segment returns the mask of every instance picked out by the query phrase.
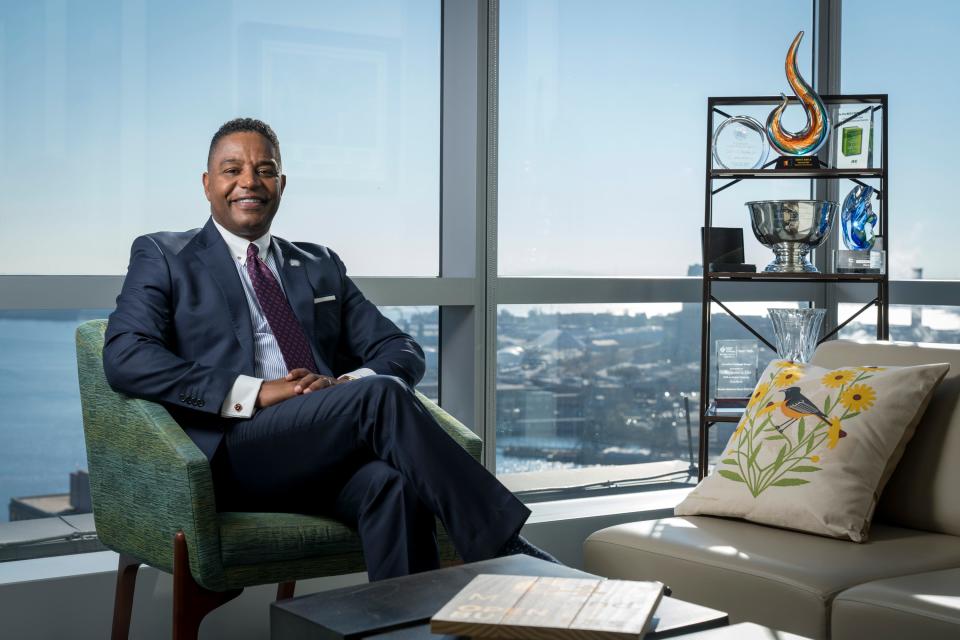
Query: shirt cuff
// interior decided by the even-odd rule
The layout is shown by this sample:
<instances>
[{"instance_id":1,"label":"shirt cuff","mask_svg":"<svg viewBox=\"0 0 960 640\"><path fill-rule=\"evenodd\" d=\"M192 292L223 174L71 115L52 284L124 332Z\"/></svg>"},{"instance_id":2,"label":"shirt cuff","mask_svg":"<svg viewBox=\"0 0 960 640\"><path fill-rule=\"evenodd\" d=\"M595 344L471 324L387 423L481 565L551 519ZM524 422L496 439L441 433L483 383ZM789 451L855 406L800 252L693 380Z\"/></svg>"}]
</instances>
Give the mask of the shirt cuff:
<instances>
[{"instance_id":1,"label":"shirt cuff","mask_svg":"<svg viewBox=\"0 0 960 640\"><path fill-rule=\"evenodd\" d=\"M371 369L367 368L360 368L348 373L343 374L337 379L354 379L361 378L373 375L376 375L376 372Z\"/></svg>"},{"instance_id":2,"label":"shirt cuff","mask_svg":"<svg viewBox=\"0 0 960 640\"><path fill-rule=\"evenodd\" d=\"M254 412L256 400L264 380L244 375L239 375L224 400L219 415L226 418L251 418Z\"/></svg>"}]
</instances>

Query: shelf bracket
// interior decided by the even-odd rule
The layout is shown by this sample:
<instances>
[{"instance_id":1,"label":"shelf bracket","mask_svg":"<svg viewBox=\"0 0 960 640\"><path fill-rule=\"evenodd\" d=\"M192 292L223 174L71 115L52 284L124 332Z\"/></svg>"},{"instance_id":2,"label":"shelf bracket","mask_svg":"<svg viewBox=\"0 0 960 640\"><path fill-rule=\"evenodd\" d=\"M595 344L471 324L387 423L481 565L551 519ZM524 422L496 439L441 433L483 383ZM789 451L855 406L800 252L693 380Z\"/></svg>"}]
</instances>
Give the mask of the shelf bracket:
<instances>
[{"instance_id":1,"label":"shelf bracket","mask_svg":"<svg viewBox=\"0 0 960 640\"><path fill-rule=\"evenodd\" d=\"M711 295L710 300L718 305L729 315L759 340L765 344L769 348L776 353L777 351L776 347L747 323L715 297Z\"/></svg>"},{"instance_id":2,"label":"shelf bracket","mask_svg":"<svg viewBox=\"0 0 960 640\"><path fill-rule=\"evenodd\" d=\"M874 298L863 306L859 310L844 321L817 342L818 346L835 335L847 325L870 307L874 305L879 305L879 298Z\"/></svg>"},{"instance_id":3,"label":"shelf bracket","mask_svg":"<svg viewBox=\"0 0 960 640\"><path fill-rule=\"evenodd\" d=\"M743 178L735 178L730 182L714 190L712 190L711 195L715 195L732 186L740 182Z\"/></svg>"}]
</instances>

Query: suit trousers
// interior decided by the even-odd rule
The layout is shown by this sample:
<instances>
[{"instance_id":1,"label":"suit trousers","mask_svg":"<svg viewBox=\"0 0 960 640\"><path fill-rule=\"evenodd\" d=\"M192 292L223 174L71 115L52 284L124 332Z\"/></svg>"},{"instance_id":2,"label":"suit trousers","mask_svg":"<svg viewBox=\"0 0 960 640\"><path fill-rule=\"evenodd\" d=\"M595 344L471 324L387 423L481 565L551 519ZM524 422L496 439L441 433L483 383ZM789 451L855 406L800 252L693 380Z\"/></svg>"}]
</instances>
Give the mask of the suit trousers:
<instances>
[{"instance_id":1,"label":"suit trousers","mask_svg":"<svg viewBox=\"0 0 960 640\"><path fill-rule=\"evenodd\" d=\"M295 397L265 409L229 427L213 465L218 502L222 510L264 510L323 514L336 517L358 531L371 581L436 568L438 560L434 515L442 521L459 555L468 562L492 557L522 526L531 511L443 430L401 379L392 376L374 375Z\"/></svg>"}]
</instances>

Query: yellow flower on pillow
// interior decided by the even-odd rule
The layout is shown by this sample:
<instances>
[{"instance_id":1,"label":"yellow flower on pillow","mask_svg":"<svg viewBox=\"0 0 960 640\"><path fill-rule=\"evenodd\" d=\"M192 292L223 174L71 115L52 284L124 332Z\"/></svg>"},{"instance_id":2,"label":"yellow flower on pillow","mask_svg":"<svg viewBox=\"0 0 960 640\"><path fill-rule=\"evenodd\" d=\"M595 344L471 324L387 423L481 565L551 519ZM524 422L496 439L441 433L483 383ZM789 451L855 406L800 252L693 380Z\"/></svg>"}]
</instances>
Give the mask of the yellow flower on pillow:
<instances>
[{"instance_id":1,"label":"yellow flower on pillow","mask_svg":"<svg viewBox=\"0 0 960 640\"><path fill-rule=\"evenodd\" d=\"M858 370L866 372L878 372L885 371L887 367L882 367L869 365L867 366L861 366L857 367Z\"/></svg>"},{"instance_id":2,"label":"yellow flower on pillow","mask_svg":"<svg viewBox=\"0 0 960 640\"><path fill-rule=\"evenodd\" d=\"M750 408L757 404L760 400L766 396L769 391L769 385L766 383L760 383L756 388L748 403L747 407Z\"/></svg>"},{"instance_id":3,"label":"yellow flower on pillow","mask_svg":"<svg viewBox=\"0 0 960 640\"><path fill-rule=\"evenodd\" d=\"M803 376L803 371L800 367L794 366L783 367L775 377L773 382L777 387L782 388L795 385Z\"/></svg>"},{"instance_id":4,"label":"yellow flower on pillow","mask_svg":"<svg viewBox=\"0 0 960 640\"><path fill-rule=\"evenodd\" d=\"M862 384L858 384L853 386L842 394L839 401L850 411L858 412L867 410L872 407L876 399L876 393L870 386Z\"/></svg>"},{"instance_id":5,"label":"yellow flower on pillow","mask_svg":"<svg viewBox=\"0 0 960 640\"><path fill-rule=\"evenodd\" d=\"M837 370L831 371L822 377L821 382L824 386L831 388L838 388L853 381L856 376L854 371L840 369L842 370Z\"/></svg>"}]
</instances>

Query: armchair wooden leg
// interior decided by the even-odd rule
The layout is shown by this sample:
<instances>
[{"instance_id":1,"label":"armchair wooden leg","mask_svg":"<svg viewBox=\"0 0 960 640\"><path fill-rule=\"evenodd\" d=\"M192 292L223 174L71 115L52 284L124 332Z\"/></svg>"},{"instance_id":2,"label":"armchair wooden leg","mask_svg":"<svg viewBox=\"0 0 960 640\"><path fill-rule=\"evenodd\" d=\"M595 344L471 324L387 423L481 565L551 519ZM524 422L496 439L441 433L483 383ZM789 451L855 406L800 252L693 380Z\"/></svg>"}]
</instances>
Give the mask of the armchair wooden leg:
<instances>
[{"instance_id":1,"label":"armchair wooden leg","mask_svg":"<svg viewBox=\"0 0 960 640\"><path fill-rule=\"evenodd\" d=\"M127 640L129 636L129 630L132 613L133 599L137 574L141 561L135 558L124 554L119 554L119 558L115 594L114 613L112 627L111 640Z\"/></svg>"},{"instance_id":2,"label":"armchair wooden leg","mask_svg":"<svg viewBox=\"0 0 960 640\"><path fill-rule=\"evenodd\" d=\"M277 600L288 599L294 597L296 582L294 581L289 581L287 582L282 582L278 584L277 595Z\"/></svg>"},{"instance_id":3,"label":"armchair wooden leg","mask_svg":"<svg viewBox=\"0 0 960 640\"><path fill-rule=\"evenodd\" d=\"M203 619L207 614L240 594L243 589L238 589L222 592L211 591L201 586L194 580L190 571L185 534L181 531L176 534L174 540L173 607L173 640L197 640L199 627Z\"/></svg>"}]
</instances>

